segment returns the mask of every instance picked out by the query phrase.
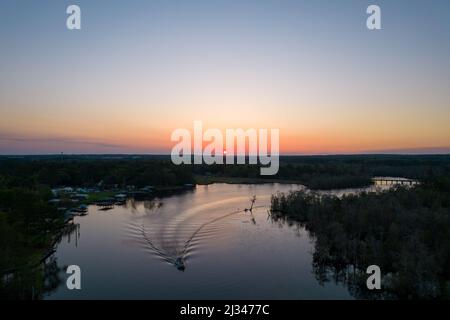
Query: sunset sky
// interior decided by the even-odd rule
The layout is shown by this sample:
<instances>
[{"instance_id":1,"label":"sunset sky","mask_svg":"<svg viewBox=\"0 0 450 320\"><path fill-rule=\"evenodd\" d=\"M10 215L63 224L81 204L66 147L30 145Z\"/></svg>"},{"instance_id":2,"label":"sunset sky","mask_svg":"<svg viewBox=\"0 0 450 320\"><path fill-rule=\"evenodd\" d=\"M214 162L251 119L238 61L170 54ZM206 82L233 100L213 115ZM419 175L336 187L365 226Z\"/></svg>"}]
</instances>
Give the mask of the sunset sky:
<instances>
[{"instance_id":1,"label":"sunset sky","mask_svg":"<svg viewBox=\"0 0 450 320\"><path fill-rule=\"evenodd\" d=\"M0 154L97 153L169 153L174 143L170 141L170 133L177 128L192 128L193 120L201 120L206 128L280 129L281 154L310 154L390 152L423 153L450 152L450 0L406 0L386 1L344 0L340 1L302 0L179 0L118 1L114 0L64 1L1 0L0 5ZM369 31L366 27L366 9L369 4L378 4L382 11L382 31ZM76 31L66 29L66 6L78 3L82 12L82 30Z\"/></svg>"}]
</instances>

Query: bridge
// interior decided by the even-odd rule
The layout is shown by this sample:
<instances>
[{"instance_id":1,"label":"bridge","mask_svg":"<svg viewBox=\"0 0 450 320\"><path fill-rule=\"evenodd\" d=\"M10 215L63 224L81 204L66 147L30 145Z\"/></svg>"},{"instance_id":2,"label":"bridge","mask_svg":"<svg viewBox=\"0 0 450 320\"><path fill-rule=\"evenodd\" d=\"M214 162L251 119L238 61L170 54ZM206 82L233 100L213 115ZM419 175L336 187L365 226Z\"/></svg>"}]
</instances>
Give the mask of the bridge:
<instances>
[{"instance_id":1,"label":"bridge","mask_svg":"<svg viewBox=\"0 0 450 320\"><path fill-rule=\"evenodd\" d=\"M416 180L404 178L384 177L375 177L372 179L375 184L382 185L391 185L398 184L405 185L409 185L411 186L420 184L420 182Z\"/></svg>"}]
</instances>

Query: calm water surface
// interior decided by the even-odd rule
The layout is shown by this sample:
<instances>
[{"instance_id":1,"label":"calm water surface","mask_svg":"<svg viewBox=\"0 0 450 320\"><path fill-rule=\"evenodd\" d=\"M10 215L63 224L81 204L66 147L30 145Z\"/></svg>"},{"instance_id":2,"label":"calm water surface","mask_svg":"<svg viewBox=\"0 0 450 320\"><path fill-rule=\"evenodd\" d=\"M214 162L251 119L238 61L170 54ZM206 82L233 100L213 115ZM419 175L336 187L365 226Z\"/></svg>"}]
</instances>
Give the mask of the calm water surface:
<instances>
[{"instance_id":1,"label":"calm water surface","mask_svg":"<svg viewBox=\"0 0 450 320\"><path fill-rule=\"evenodd\" d=\"M87 216L76 217L74 222L79 225L75 232L62 238L55 254L59 267L75 264L81 267L81 290L68 290L65 285L66 273L61 273L62 283L57 290L48 295L47 299L352 299L343 284L327 283L321 286L314 277L311 263L314 244L306 231L296 227L272 223L268 216L271 195L277 192L285 192L302 188L302 186L274 184L254 185L213 184L208 186L198 186L194 191L152 201L139 201L128 200L127 204L108 211L102 211L91 205ZM250 199L254 194L257 198L253 215L242 210L250 206ZM177 257L184 262L185 270L181 271L175 267ZM333 192L339 194L361 191L357 189Z\"/></svg>"}]
</instances>

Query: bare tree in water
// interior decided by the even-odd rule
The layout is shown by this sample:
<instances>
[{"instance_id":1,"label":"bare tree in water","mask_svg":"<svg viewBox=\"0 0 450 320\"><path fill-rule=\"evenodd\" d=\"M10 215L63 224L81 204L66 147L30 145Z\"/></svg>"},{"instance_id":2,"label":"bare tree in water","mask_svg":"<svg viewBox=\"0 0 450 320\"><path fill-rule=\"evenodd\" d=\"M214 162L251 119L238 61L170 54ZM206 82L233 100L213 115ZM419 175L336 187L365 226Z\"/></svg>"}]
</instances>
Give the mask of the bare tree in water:
<instances>
[{"instance_id":1,"label":"bare tree in water","mask_svg":"<svg viewBox=\"0 0 450 320\"><path fill-rule=\"evenodd\" d=\"M256 200L256 195L255 195L250 199L251 203L250 211L252 211L254 204Z\"/></svg>"},{"instance_id":2,"label":"bare tree in water","mask_svg":"<svg viewBox=\"0 0 450 320\"><path fill-rule=\"evenodd\" d=\"M252 198L251 196L250 202L251 200L251 206L248 210L248 208L244 209L245 212L249 212L248 211L252 212L253 207L256 200L256 196L255 194Z\"/></svg>"}]
</instances>

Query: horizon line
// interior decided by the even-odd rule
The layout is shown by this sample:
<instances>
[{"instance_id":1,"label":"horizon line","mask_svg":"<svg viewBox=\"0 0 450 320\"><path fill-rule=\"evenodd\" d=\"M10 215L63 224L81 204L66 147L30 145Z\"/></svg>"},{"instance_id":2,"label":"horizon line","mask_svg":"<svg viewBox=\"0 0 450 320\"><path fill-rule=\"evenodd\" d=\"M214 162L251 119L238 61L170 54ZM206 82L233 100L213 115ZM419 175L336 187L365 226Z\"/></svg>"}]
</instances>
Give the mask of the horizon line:
<instances>
[{"instance_id":1,"label":"horizon line","mask_svg":"<svg viewBox=\"0 0 450 320\"><path fill-rule=\"evenodd\" d=\"M312 156L387 156L385 155L394 156L425 156L442 155L440 156L450 155L450 152L419 153L397 152L363 152L359 153L291 153L279 154L280 157L286 157L293 156L291 157ZM172 155L169 153L47 153L25 154L14 154L0 154L0 157L21 157L44 156L165 156L169 157ZM243 155L246 157L257 157L260 155ZM190 156L194 156L197 154L190 154ZM235 154L234 156L243 156L241 155ZM223 157L227 157L224 154Z\"/></svg>"}]
</instances>

